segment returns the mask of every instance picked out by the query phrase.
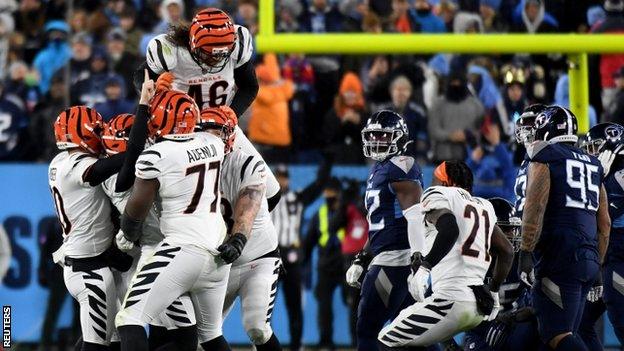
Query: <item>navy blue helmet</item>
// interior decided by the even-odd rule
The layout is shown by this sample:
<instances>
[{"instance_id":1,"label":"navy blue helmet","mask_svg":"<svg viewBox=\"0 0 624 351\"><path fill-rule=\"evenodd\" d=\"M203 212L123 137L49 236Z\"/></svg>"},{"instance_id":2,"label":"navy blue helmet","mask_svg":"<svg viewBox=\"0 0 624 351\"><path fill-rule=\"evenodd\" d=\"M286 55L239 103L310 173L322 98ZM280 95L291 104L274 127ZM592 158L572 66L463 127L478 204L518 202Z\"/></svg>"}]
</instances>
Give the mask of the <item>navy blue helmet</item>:
<instances>
[{"instance_id":1,"label":"navy blue helmet","mask_svg":"<svg viewBox=\"0 0 624 351\"><path fill-rule=\"evenodd\" d=\"M512 244L515 251L518 251L520 247L521 237L520 233L521 219L516 214L515 208L512 203L505 199L498 197L488 199L493 206L497 219L496 223L506 235Z\"/></svg>"},{"instance_id":2,"label":"navy blue helmet","mask_svg":"<svg viewBox=\"0 0 624 351\"><path fill-rule=\"evenodd\" d=\"M404 153L409 142L409 134L407 126L402 116L392 111L386 110L382 110L372 115L368 120L366 125L361 132L363 145L364 156L378 161L382 161L390 157Z\"/></svg>"},{"instance_id":3,"label":"navy blue helmet","mask_svg":"<svg viewBox=\"0 0 624 351\"><path fill-rule=\"evenodd\" d=\"M524 109L522 113L516 121L515 126L515 136L517 143L522 144L529 144L534 141L535 121L538 114L547 108L547 106L542 104L533 104Z\"/></svg>"},{"instance_id":4,"label":"navy blue helmet","mask_svg":"<svg viewBox=\"0 0 624 351\"><path fill-rule=\"evenodd\" d=\"M535 120L535 140L547 141L553 143L557 143L561 142L566 143L575 143L579 140L576 134L578 130L578 125L576 117L569 109L560 106L554 105L548 107L538 114Z\"/></svg>"},{"instance_id":5,"label":"navy blue helmet","mask_svg":"<svg viewBox=\"0 0 624 351\"><path fill-rule=\"evenodd\" d=\"M602 152L608 150L617 154L619 152L624 148L624 127L616 123L607 122L598 124L591 128L586 135L586 139L581 144L581 148L591 155L597 156Z\"/></svg>"}]
</instances>

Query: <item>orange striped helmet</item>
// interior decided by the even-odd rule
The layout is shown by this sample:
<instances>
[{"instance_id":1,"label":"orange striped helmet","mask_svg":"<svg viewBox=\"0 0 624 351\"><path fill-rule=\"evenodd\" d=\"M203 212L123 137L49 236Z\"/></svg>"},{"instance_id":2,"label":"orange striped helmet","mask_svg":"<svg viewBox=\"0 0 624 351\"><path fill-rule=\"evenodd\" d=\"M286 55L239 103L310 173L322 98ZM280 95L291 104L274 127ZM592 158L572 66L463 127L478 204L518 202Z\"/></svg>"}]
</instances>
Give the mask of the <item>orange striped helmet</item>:
<instances>
[{"instance_id":1,"label":"orange striped helmet","mask_svg":"<svg viewBox=\"0 0 624 351\"><path fill-rule=\"evenodd\" d=\"M150 108L151 117L148 123L148 134L152 139L165 138L169 139L182 140L191 138L196 124L198 122L200 114L198 106L192 98L186 94L178 91L171 90L162 92L156 95L152 100Z\"/></svg>"},{"instance_id":2,"label":"orange striped helmet","mask_svg":"<svg viewBox=\"0 0 624 351\"><path fill-rule=\"evenodd\" d=\"M234 48L236 37L234 25L229 16L222 10L215 8L206 8L195 15L190 26L189 40L190 42L190 52L194 60L205 70L210 73L216 73L222 70L227 63Z\"/></svg>"},{"instance_id":3,"label":"orange striped helmet","mask_svg":"<svg viewBox=\"0 0 624 351\"><path fill-rule=\"evenodd\" d=\"M225 145L225 154L229 153L233 148L236 134L235 131L238 121L236 114L229 106L223 106L205 109L201 111L200 121L197 129L202 131L213 130L220 130L222 139Z\"/></svg>"},{"instance_id":4,"label":"orange striped helmet","mask_svg":"<svg viewBox=\"0 0 624 351\"><path fill-rule=\"evenodd\" d=\"M106 153L110 155L120 153L126 151L127 143L130 133L131 128L134 122L135 116L132 114L126 113L115 116L107 123L105 124L101 139Z\"/></svg>"},{"instance_id":5,"label":"orange striped helmet","mask_svg":"<svg viewBox=\"0 0 624 351\"><path fill-rule=\"evenodd\" d=\"M78 147L93 154L98 155L102 153L102 148L100 136L103 126L103 120L100 114L94 109L84 106L73 106L60 113L54 123L54 130L57 147L62 150Z\"/></svg>"}]
</instances>

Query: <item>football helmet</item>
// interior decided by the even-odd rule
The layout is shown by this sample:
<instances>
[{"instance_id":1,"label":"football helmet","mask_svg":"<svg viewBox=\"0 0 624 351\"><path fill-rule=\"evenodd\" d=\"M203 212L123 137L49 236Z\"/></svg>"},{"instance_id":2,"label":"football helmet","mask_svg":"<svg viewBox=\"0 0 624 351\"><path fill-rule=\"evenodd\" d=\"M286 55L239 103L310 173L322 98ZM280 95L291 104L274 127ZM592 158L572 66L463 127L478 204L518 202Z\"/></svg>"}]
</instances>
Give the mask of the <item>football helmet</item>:
<instances>
[{"instance_id":1,"label":"football helmet","mask_svg":"<svg viewBox=\"0 0 624 351\"><path fill-rule=\"evenodd\" d=\"M372 115L368 120L366 125L361 132L363 145L364 156L378 161L382 161L392 156L399 155L404 153L409 142L409 132L406 124L402 116L392 111L386 110L382 110Z\"/></svg>"},{"instance_id":2,"label":"football helmet","mask_svg":"<svg viewBox=\"0 0 624 351\"><path fill-rule=\"evenodd\" d=\"M148 136L155 141L161 138L176 140L186 140L192 138L194 128L199 119L200 114L198 106L192 98L186 94L181 92L172 90L159 93L152 100L150 107L150 118L148 122Z\"/></svg>"},{"instance_id":3,"label":"football helmet","mask_svg":"<svg viewBox=\"0 0 624 351\"><path fill-rule=\"evenodd\" d=\"M535 120L535 140L546 141L550 143L577 143L578 137L576 134L578 130L578 125L576 117L569 109L560 106L554 105L548 107L538 114Z\"/></svg>"},{"instance_id":4,"label":"football helmet","mask_svg":"<svg viewBox=\"0 0 624 351\"><path fill-rule=\"evenodd\" d=\"M226 154L232 151L235 140L236 133L235 132L235 128L238 123L238 120L234 111L227 105L201 110L200 121L195 129L199 131L204 131L212 129L220 130L222 139L225 145L225 154Z\"/></svg>"},{"instance_id":5,"label":"football helmet","mask_svg":"<svg viewBox=\"0 0 624 351\"><path fill-rule=\"evenodd\" d=\"M503 198L496 197L494 198L490 198L489 200L493 207L498 220L496 223L506 235L512 244L516 252L519 251L521 240L520 230L521 226L521 219L516 214L515 209L511 202Z\"/></svg>"},{"instance_id":6,"label":"football helmet","mask_svg":"<svg viewBox=\"0 0 624 351\"><path fill-rule=\"evenodd\" d=\"M515 123L515 136L517 143L522 144L529 144L534 141L534 129L535 119L539 113L543 111L547 106L542 104L534 104L527 107L518 118Z\"/></svg>"},{"instance_id":7,"label":"football helmet","mask_svg":"<svg viewBox=\"0 0 624 351\"><path fill-rule=\"evenodd\" d=\"M110 121L105 124L101 139L105 150L107 154L112 155L126 151L127 143L130 133L131 128L134 122L135 117L133 114L125 113L113 117Z\"/></svg>"},{"instance_id":8,"label":"football helmet","mask_svg":"<svg viewBox=\"0 0 624 351\"><path fill-rule=\"evenodd\" d=\"M76 148L80 148L92 154L97 155L101 154L103 150L100 136L104 124L101 115L94 109L84 106L72 106L59 114L54 123L54 130L57 147L61 150Z\"/></svg>"},{"instance_id":9,"label":"football helmet","mask_svg":"<svg viewBox=\"0 0 624 351\"><path fill-rule=\"evenodd\" d=\"M624 147L624 127L616 123L607 122L598 124L591 128L586 135L585 139L579 146L589 154L597 157L602 151L609 150L616 154L618 154Z\"/></svg>"},{"instance_id":10,"label":"football helmet","mask_svg":"<svg viewBox=\"0 0 624 351\"><path fill-rule=\"evenodd\" d=\"M190 25L189 38L190 53L193 59L201 66L203 70L209 73L216 73L222 70L227 63L234 49L234 46L237 38L233 22L229 16L222 10L215 8L206 8L195 15Z\"/></svg>"}]
</instances>

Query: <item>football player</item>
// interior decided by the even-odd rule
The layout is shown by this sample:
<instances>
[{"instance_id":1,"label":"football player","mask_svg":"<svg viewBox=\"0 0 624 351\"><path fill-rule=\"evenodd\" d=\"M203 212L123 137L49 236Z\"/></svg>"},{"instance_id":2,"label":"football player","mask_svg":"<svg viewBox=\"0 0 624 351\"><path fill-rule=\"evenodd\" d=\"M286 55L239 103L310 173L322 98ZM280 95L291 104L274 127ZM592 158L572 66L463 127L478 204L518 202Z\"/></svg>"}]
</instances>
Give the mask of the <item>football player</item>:
<instances>
[{"instance_id":1,"label":"football player","mask_svg":"<svg viewBox=\"0 0 624 351\"><path fill-rule=\"evenodd\" d=\"M189 291L196 314L199 340L211 350L226 350L229 346L221 334L221 313L230 265L220 258L218 248L225 238L226 231L220 209L219 179L224 146L219 137L194 138L193 130L199 117L199 110L192 98L182 92L166 91L155 96L150 107L150 118L148 124L148 135L156 143L142 152L136 164L136 178L120 221L122 231L127 241L135 242L141 237L145 220L157 196L160 209L160 229L165 238L157 247L154 254L146 260L132 280L120 311L115 320L121 340L121 350L148 350L148 341L144 326L149 323L183 294ZM234 245L229 238L223 245L228 248ZM207 334L220 336L210 340L203 337Z\"/></svg>"},{"instance_id":2,"label":"football player","mask_svg":"<svg viewBox=\"0 0 624 351\"><path fill-rule=\"evenodd\" d=\"M116 311L116 295L113 277L113 268L119 271L127 271L132 263L132 259L117 249L112 243L116 231L111 220L111 209L109 200L99 185L113 174L118 172L123 164L125 156L121 154L106 158L100 158L102 151L100 135L103 125L102 117L93 109L83 106L73 106L60 113L54 123L54 130L57 146L61 151L51 162L49 168L49 184L59 220L62 227L64 240L60 248L53 254L54 262L64 266L64 280L69 293L80 303L80 320L83 337L81 350L99 350L109 345L114 329L114 318Z\"/></svg>"},{"instance_id":3,"label":"football player","mask_svg":"<svg viewBox=\"0 0 624 351\"><path fill-rule=\"evenodd\" d=\"M415 252L412 259L412 273L409 280L410 292L417 302L401 311L399 315L379 333L380 348L385 349L408 347L423 347L447 340L457 333L473 328L485 319L490 320L495 318L500 307L498 291L512 265L513 249L502 230L496 225L496 215L494 209L489 201L471 195L473 179L471 171L465 163L460 161L446 161L435 169L432 184L422 195L421 203L415 206L413 212L420 213L420 219L424 220L426 243L424 250ZM489 288L484 282L491 261L495 262ZM425 298L430 283L432 294Z\"/></svg>"},{"instance_id":4,"label":"football player","mask_svg":"<svg viewBox=\"0 0 624 351\"><path fill-rule=\"evenodd\" d=\"M359 252L346 274L346 280L349 285L361 288L361 299L359 304L356 328L358 350L377 350L377 335L387 321L392 319L401 309L411 302L407 286L407 278L410 272L410 243L408 239L408 231L417 230L419 223L408 222L403 212L419 202L422 191L422 173L414 158L405 154L409 139L408 129L402 116L392 111L382 110L372 115L362 131L363 147L364 155L376 161L369 174L365 198L369 228L369 239L366 250ZM365 271L363 283L361 278Z\"/></svg>"},{"instance_id":5,"label":"football player","mask_svg":"<svg viewBox=\"0 0 624 351\"><path fill-rule=\"evenodd\" d=\"M535 120L535 141L529 146L528 153L530 160L527 172L526 195L522 218L522 240L518 266L520 278L533 286L531 297L538 321L540 339L554 350L587 350L586 346L577 334L586 298L606 253L610 224L606 192L603 183L603 170L597 158L586 154L574 145L577 141L577 120L573 113L561 106L550 106L538 114Z\"/></svg>"},{"instance_id":6,"label":"football player","mask_svg":"<svg viewBox=\"0 0 624 351\"><path fill-rule=\"evenodd\" d=\"M536 323L533 311L529 304L527 290L528 286L521 282L517 274L517 255L510 271L499 290L501 309L495 321L485 321L475 328L465 333L464 350L471 351L505 350L518 351L538 349L541 344L538 336ZM521 221L516 215L515 207L508 200L500 198L487 199L493 206L497 219L496 223L512 244L516 253L519 249L520 243L520 231ZM490 271L487 276L492 276Z\"/></svg>"},{"instance_id":7,"label":"football player","mask_svg":"<svg viewBox=\"0 0 624 351\"><path fill-rule=\"evenodd\" d=\"M175 301L149 325L149 349L155 349L173 341L179 350L195 351L198 344L195 323L195 318L190 299L187 293ZM103 144L107 155L113 155L125 152L134 148L138 150L137 157L143 149L147 135L147 123L149 116L149 108L147 103L140 102L136 116L128 114L117 115L106 123L102 137ZM129 252L134 258L133 267L122 275L121 282L117 287L118 295L120 302L124 299L129 283L137 268L142 266L149 257L154 253L157 246L164 238L159 227L159 214L154 205L150 210L143 226L139 242L140 250L134 249L134 243L127 241L121 231L116 236L118 247L123 251ZM127 173L130 179L118 181L124 176L121 171L102 183L102 188L119 212L123 212L131 190L121 187L117 188L116 184L132 184L134 180L134 173Z\"/></svg>"},{"instance_id":8,"label":"football player","mask_svg":"<svg viewBox=\"0 0 624 351\"><path fill-rule=\"evenodd\" d=\"M221 199L222 213L227 224L230 235L240 238L243 243L247 242L243 249L226 258L226 262L232 263L228 281L227 292L223 309L225 318L230 311L237 297L240 297L243 326L255 348L260 351L274 351L281 350L280 343L271 328L270 321L277 293L278 278L281 262L277 246L277 235L269 214L267 203L264 199L266 187L266 166L263 160L233 147L236 137L235 128L238 122L235 114L227 105L203 110L201 116L200 135L213 134L223 138L225 145L225 156L222 167L221 178Z\"/></svg>"},{"instance_id":9,"label":"football player","mask_svg":"<svg viewBox=\"0 0 624 351\"><path fill-rule=\"evenodd\" d=\"M606 309L616 335L620 342L624 344L624 296L622 292L624 288L624 254L624 241L621 236L624 232L624 223L622 219L624 215L624 127L615 123L602 123L590 128L581 147L589 154L595 156L599 159L603 168L605 178L604 183L609 203L609 214L613 219L611 228L608 248L600 280L596 282L589 294L579 332L584 341L590 350L598 350L603 348L594 327L595 323ZM603 288L603 293L599 290Z\"/></svg>"},{"instance_id":10,"label":"football player","mask_svg":"<svg viewBox=\"0 0 624 351\"><path fill-rule=\"evenodd\" d=\"M180 25L173 28L171 32L157 36L148 43L146 62L135 72L135 82L137 88L142 68L148 68L153 79L162 73L171 72L170 82L173 89L185 92L193 98L201 109L229 105L239 118L246 111L257 95L258 85L253 64L251 60L253 53L252 36L245 27L234 24L228 15L220 9L206 8L195 15L190 25ZM277 180L270 170L267 170L267 195L270 211L278 203L280 195ZM261 156L237 125L236 148L241 148L247 153L261 159Z\"/></svg>"}]
</instances>

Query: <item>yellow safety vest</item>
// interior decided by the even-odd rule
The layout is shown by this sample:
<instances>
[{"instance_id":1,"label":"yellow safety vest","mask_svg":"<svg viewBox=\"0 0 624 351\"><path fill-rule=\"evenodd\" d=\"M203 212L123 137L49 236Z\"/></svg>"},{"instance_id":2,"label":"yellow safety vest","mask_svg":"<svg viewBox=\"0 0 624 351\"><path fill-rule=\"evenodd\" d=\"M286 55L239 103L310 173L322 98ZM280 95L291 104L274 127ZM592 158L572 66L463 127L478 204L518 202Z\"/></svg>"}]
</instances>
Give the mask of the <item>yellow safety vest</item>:
<instances>
[{"instance_id":1,"label":"yellow safety vest","mask_svg":"<svg viewBox=\"0 0 624 351\"><path fill-rule=\"evenodd\" d=\"M319 238L319 243L320 247L325 247L330 237L329 229L328 212L328 208L327 204L323 204L319 209L318 215L319 217L319 231L321 232L321 236ZM345 236L345 228L340 228L337 233L337 236L340 242L342 242Z\"/></svg>"}]
</instances>

